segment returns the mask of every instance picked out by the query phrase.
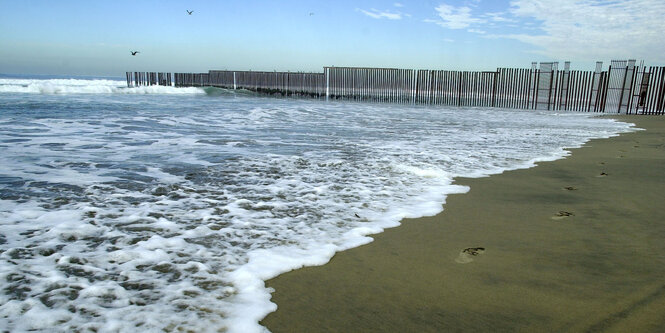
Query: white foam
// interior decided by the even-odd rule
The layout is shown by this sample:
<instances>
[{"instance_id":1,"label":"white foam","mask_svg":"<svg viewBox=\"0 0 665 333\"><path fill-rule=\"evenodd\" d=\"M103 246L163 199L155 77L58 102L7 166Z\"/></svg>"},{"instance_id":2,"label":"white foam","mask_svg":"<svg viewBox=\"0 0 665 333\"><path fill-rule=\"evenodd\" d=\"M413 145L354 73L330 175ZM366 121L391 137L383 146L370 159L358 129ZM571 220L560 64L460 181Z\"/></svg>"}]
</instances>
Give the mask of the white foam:
<instances>
[{"instance_id":1,"label":"white foam","mask_svg":"<svg viewBox=\"0 0 665 333\"><path fill-rule=\"evenodd\" d=\"M53 94L140 94L165 94L188 95L202 95L206 93L202 88L192 87L185 87L161 86L157 85L151 86L144 86L128 88L125 81L105 80L65 79L0 79L0 93Z\"/></svg>"},{"instance_id":2,"label":"white foam","mask_svg":"<svg viewBox=\"0 0 665 333\"><path fill-rule=\"evenodd\" d=\"M14 291L28 285L32 291L24 297L0 292L0 324L11 330L41 329L54 321L26 323L25 319L41 316L56 319L63 328L105 331L156 331L171 330L261 332L260 319L275 308L263 280L305 265L324 265L336 252L371 242L371 235L399 225L402 219L438 214L448 194L466 192L469 188L452 184L454 177L479 177L530 166L539 161L561 158L568 153L562 147L576 147L593 137L606 137L629 129L626 124L579 115L499 110L455 109L239 97L210 99L117 93L111 97L100 94L85 96L31 94L26 96L0 95L8 111L0 114L0 225L5 239L0 240L0 280L9 281ZM82 82L57 82L61 85L74 86ZM37 111L26 112L24 105Z\"/></svg>"}]
</instances>

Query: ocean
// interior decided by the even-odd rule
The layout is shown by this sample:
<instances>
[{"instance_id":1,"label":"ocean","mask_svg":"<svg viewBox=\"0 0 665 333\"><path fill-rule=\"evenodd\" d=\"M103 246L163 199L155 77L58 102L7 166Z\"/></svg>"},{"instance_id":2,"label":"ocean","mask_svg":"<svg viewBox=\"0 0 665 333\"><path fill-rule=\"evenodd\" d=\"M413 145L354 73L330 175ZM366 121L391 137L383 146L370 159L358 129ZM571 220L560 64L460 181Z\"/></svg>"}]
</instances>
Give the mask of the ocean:
<instances>
[{"instance_id":1,"label":"ocean","mask_svg":"<svg viewBox=\"0 0 665 333\"><path fill-rule=\"evenodd\" d=\"M592 138L605 138L634 130L631 125L591 114L545 111L382 104L267 97L248 92L209 88L178 88L161 86L126 88L124 80L109 78L61 78L0 75L0 329L14 332L35 331L157 332L182 331L209 332L263 332L259 320L276 308L263 281L305 265L324 265L334 253L371 242L371 235L399 225L401 219L438 214L448 194L466 192L469 188L454 184L454 177L482 177L565 157L567 148L578 147Z\"/></svg>"}]
</instances>

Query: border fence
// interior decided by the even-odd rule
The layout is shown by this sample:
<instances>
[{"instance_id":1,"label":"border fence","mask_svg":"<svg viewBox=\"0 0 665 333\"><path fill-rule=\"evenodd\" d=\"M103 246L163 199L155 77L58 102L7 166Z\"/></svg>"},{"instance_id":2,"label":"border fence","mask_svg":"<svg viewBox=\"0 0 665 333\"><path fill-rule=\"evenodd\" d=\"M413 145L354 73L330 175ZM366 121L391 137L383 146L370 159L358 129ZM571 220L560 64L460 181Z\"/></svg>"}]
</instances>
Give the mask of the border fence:
<instances>
[{"instance_id":1,"label":"border fence","mask_svg":"<svg viewBox=\"0 0 665 333\"><path fill-rule=\"evenodd\" d=\"M207 73L176 73L126 72L128 87L159 85L182 87L217 87L229 89L242 89L274 95L350 100L391 103L491 107L545 110L559 110L631 114L665 114L665 67L644 66L643 62L636 66L635 60L613 60L607 71L602 71L602 62L597 62L594 71L571 70L569 61L560 70L557 62L532 63L531 68L499 68L495 71L413 70L409 69L345 67L325 67L322 73L211 70Z\"/></svg>"}]
</instances>

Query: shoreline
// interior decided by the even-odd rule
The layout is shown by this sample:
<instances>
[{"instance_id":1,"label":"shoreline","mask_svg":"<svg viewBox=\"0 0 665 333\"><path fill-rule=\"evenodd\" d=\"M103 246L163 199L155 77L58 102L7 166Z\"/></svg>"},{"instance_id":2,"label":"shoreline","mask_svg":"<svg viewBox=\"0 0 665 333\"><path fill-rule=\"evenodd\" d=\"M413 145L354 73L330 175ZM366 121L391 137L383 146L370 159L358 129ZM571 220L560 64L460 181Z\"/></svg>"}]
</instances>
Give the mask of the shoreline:
<instances>
[{"instance_id":1,"label":"shoreline","mask_svg":"<svg viewBox=\"0 0 665 333\"><path fill-rule=\"evenodd\" d=\"M632 115L617 117L647 130L622 134L613 138L591 140L564 159L537 163L537 167L509 171L484 178L457 178L453 184L471 186L469 193L448 195L444 211L436 216L402 220L401 226L376 234L372 243L338 253L326 265L293 270L266 282L273 289L272 300L279 308L260 322L273 332L338 331L418 331L423 332L454 331L582 331L609 330L654 331L665 326L665 285L661 282L665 271L665 223L665 213L658 209L665 186L665 117Z\"/></svg>"}]
</instances>

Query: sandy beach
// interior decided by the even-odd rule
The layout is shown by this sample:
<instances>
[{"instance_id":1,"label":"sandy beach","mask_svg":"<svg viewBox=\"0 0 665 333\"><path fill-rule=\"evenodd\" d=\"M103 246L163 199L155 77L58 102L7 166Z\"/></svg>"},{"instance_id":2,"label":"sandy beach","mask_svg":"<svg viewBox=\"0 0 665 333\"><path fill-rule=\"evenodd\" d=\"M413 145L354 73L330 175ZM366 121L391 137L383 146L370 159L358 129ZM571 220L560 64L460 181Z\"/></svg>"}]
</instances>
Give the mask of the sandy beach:
<instances>
[{"instance_id":1,"label":"sandy beach","mask_svg":"<svg viewBox=\"0 0 665 333\"><path fill-rule=\"evenodd\" d=\"M518 170L480 179L457 178L455 183L470 186L469 193L449 196L443 212L435 216L403 221L402 225L374 236L375 242L336 254L328 264L289 272L267 282L268 286L275 289L272 300L279 308L260 323L273 332L544 332L661 332L665 330L665 211L662 206L665 188L665 116L629 116L618 118L646 129L608 139L592 140L565 159L541 163L535 168Z\"/></svg>"}]
</instances>

